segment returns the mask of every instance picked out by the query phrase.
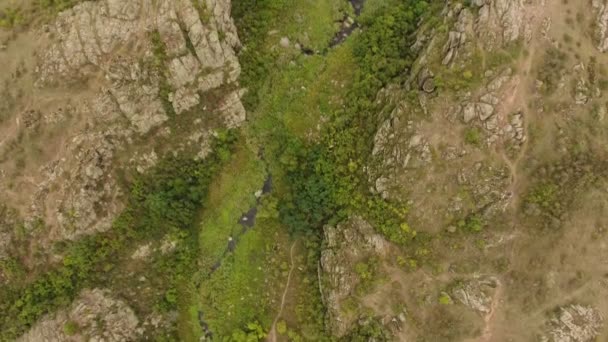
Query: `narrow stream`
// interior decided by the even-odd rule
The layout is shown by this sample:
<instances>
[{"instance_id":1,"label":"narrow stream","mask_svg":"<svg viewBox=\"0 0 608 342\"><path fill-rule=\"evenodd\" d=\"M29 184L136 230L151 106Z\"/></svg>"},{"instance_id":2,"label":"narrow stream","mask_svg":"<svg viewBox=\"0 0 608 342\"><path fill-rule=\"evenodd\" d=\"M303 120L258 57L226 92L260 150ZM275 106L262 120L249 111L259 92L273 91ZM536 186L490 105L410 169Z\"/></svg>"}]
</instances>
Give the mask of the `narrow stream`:
<instances>
[{"instance_id":1,"label":"narrow stream","mask_svg":"<svg viewBox=\"0 0 608 342\"><path fill-rule=\"evenodd\" d=\"M353 7L356 16L358 16L361 14L365 1L366 0L349 0L349 1Z\"/></svg>"},{"instance_id":2,"label":"narrow stream","mask_svg":"<svg viewBox=\"0 0 608 342\"><path fill-rule=\"evenodd\" d=\"M344 42L359 26L356 20L347 15L345 15L341 22L341 28L332 39L330 43L330 47L334 47ZM366 0L348 0L353 8L356 18L361 14L365 1Z\"/></svg>"},{"instance_id":3,"label":"narrow stream","mask_svg":"<svg viewBox=\"0 0 608 342\"><path fill-rule=\"evenodd\" d=\"M257 197L255 205L242 215L238 221L243 228L239 235L235 237L230 237L225 250L220 259L211 267L209 277L220 267L224 258L230 253L234 252L237 246L239 238L249 230L254 227L258 211L262 196L271 192L273 186L272 177L267 168L266 172L267 176L262 187L261 195ZM330 47L334 47L344 42L359 26L356 20L347 15L341 21L342 27L331 40ZM199 310L198 315L199 323L203 331L205 337L209 338L213 337L208 325L204 319L204 313ZM360 15L366 0L348 0L354 9L355 17ZM307 54L314 54L313 50L303 48L303 52ZM262 161L264 161L264 154L262 149L259 155Z\"/></svg>"},{"instance_id":4,"label":"narrow stream","mask_svg":"<svg viewBox=\"0 0 608 342\"><path fill-rule=\"evenodd\" d=\"M234 252L237 246L239 238L249 230L254 227L259 205L261 204L261 199L264 194L269 194L272 190L272 177L267 168L266 172L267 176L263 184L261 191L261 195L257 196L256 202L254 206L241 216L237 223L241 225L243 228L239 235L235 237L230 237L225 250L221 257L211 268L208 276L210 277L221 265L225 257L230 253ZM212 332L209 329L209 327L205 320L203 311L199 310L198 313L198 317L199 323L206 338L213 338ZM263 150L260 153L260 157L264 162Z\"/></svg>"}]
</instances>

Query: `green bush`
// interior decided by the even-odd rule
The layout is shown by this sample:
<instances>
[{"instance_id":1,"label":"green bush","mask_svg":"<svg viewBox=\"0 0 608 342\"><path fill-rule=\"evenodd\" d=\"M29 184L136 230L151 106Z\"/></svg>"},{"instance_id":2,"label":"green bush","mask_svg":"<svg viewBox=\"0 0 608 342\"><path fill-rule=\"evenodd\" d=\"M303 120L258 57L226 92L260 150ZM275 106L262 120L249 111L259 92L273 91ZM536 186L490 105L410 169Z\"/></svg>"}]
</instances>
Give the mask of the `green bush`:
<instances>
[{"instance_id":1,"label":"green bush","mask_svg":"<svg viewBox=\"0 0 608 342\"><path fill-rule=\"evenodd\" d=\"M477 215L471 215L465 219L458 221L457 226L462 230L466 232L475 233L481 232L482 231L485 224L484 223L481 217Z\"/></svg>"},{"instance_id":2,"label":"green bush","mask_svg":"<svg viewBox=\"0 0 608 342\"><path fill-rule=\"evenodd\" d=\"M476 127L472 127L474 128L468 128L465 130L465 134L464 139L466 143L471 145L478 146L481 144L482 137L481 136L481 131Z\"/></svg>"},{"instance_id":3,"label":"green bush","mask_svg":"<svg viewBox=\"0 0 608 342\"><path fill-rule=\"evenodd\" d=\"M528 202L533 203L538 205L542 208L548 210L552 208L557 198L558 188L555 184L551 183L543 183L534 187L531 191L527 197Z\"/></svg>"},{"instance_id":4,"label":"green bush","mask_svg":"<svg viewBox=\"0 0 608 342\"><path fill-rule=\"evenodd\" d=\"M359 320L355 328L347 335L343 337L340 341L356 342L381 341L391 341L391 335L386 329L378 318L368 317Z\"/></svg>"},{"instance_id":5,"label":"green bush","mask_svg":"<svg viewBox=\"0 0 608 342\"><path fill-rule=\"evenodd\" d=\"M285 321L281 320L282 321L277 322L276 327L278 333L282 335L285 335L287 332L287 325Z\"/></svg>"},{"instance_id":6,"label":"green bush","mask_svg":"<svg viewBox=\"0 0 608 342\"><path fill-rule=\"evenodd\" d=\"M67 336L72 336L78 333L80 329L79 325L74 321L69 321L65 323L63 328L64 332Z\"/></svg>"},{"instance_id":7,"label":"green bush","mask_svg":"<svg viewBox=\"0 0 608 342\"><path fill-rule=\"evenodd\" d=\"M22 12L19 8L14 8L10 7L0 11L0 27L6 28L10 28L21 24L25 19Z\"/></svg>"},{"instance_id":8,"label":"green bush","mask_svg":"<svg viewBox=\"0 0 608 342\"><path fill-rule=\"evenodd\" d=\"M552 47L547 50L541 66L538 72L538 79L542 81L542 90L544 94L550 94L556 89L561 78L562 70L566 67L566 63L568 59L568 55L564 52L556 48Z\"/></svg>"}]
</instances>

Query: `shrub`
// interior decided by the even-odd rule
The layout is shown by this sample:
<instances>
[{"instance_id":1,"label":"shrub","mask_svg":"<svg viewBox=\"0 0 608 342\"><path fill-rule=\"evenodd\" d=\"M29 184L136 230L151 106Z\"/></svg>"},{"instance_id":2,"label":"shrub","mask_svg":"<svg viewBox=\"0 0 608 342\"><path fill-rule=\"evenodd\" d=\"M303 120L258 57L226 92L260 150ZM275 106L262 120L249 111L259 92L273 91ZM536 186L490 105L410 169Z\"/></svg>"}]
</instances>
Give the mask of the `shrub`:
<instances>
[{"instance_id":1,"label":"shrub","mask_svg":"<svg viewBox=\"0 0 608 342\"><path fill-rule=\"evenodd\" d=\"M282 335L285 335L287 332L287 325L285 321L281 320L278 322L277 323L276 328L278 333Z\"/></svg>"},{"instance_id":2,"label":"shrub","mask_svg":"<svg viewBox=\"0 0 608 342\"><path fill-rule=\"evenodd\" d=\"M24 17L19 8L12 8L10 7L0 11L0 27L9 28L16 26L20 24L24 21Z\"/></svg>"},{"instance_id":3,"label":"shrub","mask_svg":"<svg viewBox=\"0 0 608 342\"><path fill-rule=\"evenodd\" d=\"M549 94L555 90L562 76L562 72L568 59L568 57L566 53L554 47L549 49L548 49L543 60L544 62L538 72L538 77L543 83L542 90L545 94Z\"/></svg>"},{"instance_id":4,"label":"shrub","mask_svg":"<svg viewBox=\"0 0 608 342\"><path fill-rule=\"evenodd\" d=\"M465 134L464 139L466 143L471 145L478 146L481 144L481 131L476 127L472 127L474 128L468 128L465 130Z\"/></svg>"},{"instance_id":5,"label":"shrub","mask_svg":"<svg viewBox=\"0 0 608 342\"><path fill-rule=\"evenodd\" d=\"M442 292L440 295L438 300L440 305L449 305L453 304L453 302L451 298L446 292Z\"/></svg>"},{"instance_id":6,"label":"shrub","mask_svg":"<svg viewBox=\"0 0 608 342\"><path fill-rule=\"evenodd\" d=\"M80 329L79 324L78 326L77 322L73 321L69 320L71 321L66 322L63 328L64 333L68 336L72 336L78 333Z\"/></svg>"},{"instance_id":7,"label":"shrub","mask_svg":"<svg viewBox=\"0 0 608 342\"><path fill-rule=\"evenodd\" d=\"M484 224L481 218L477 215L472 215L464 219L459 221L457 225L460 229L466 232L477 233L482 231L484 226Z\"/></svg>"},{"instance_id":8,"label":"shrub","mask_svg":"<svg viewBox=\"0 0 608 342\"><path fill-rule=\"evenodd\" d=\"M558 188L555 184L549 183L540 184L533 188L527 198L529 202L539 205L542 209L551 209L557 197Z\"/></svg>"}]
</instances>

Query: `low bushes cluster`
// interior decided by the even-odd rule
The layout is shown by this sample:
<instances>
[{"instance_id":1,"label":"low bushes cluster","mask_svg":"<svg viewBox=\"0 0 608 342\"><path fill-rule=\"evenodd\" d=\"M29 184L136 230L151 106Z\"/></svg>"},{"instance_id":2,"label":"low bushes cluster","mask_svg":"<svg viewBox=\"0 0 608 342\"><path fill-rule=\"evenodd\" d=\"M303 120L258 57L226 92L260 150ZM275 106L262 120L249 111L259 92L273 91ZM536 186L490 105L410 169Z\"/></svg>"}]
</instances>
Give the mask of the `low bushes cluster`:
<instances>
[{"instance_id":1,"label":"low bushes cluster","mask_svg":"<svg viewBox=\"0 0 608 342\"><path fill-rule=\"evenodd\" d=\"M234 133L230 132L220 135L215 144L213 154L203 161L190 158L186 156L170 156L162 160L149 174L135 179L131 188L126 208L115 221L111 230L105 233L83 238L68 246L62 262L49 271L42 274L33 281L17 288L3 287L0 291L0 309L5 313L0 319L0 340L11 340L16 338L35 322L42 315L58 307L69 304L82 288L95 285L106 273L103 267L120 259L120 255L135 243L155 236L160 237L170 230L177 230L182 232L184 244L177 249L166 268L169 272L166 276L170 287L165 297L168 307L175 305L175 301L171 300L171 291L191 273L195 266L196 258L196 236L198 229L193 226L198 212L204 204L205 195L213 176L229 154L236 137Z\"/></svg>"}]
</instances>

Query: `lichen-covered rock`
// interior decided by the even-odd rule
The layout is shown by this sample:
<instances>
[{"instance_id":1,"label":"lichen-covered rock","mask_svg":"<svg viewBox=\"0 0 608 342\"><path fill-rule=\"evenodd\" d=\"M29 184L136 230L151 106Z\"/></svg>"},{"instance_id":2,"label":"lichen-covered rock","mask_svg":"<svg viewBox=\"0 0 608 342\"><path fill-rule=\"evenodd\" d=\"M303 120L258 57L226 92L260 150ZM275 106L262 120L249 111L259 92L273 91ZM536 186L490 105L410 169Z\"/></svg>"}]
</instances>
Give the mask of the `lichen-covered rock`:
<instances>
[{"instance_id":1,"label":"lichen-covered rock","mask_svg":"<svg viewBox=\"0 0 608 342\"><path fill-rule=\"evenodd\" d=\"M479 16L476 25L476 31L482 42L485 46L490 48L502 46L523 37L526 23L524 0L487 0L476 2L479 7Z\"/></svg>"},{"instance_id":2,"label":"lichen-covered rock","mask_svg":"<svg viewBox=\"0 0 608 342\"><path fill-rule=\"evenodd\" d=\"M136 331L139 321L132 309L123 301L112 298L108 290L96 289L83 290L70 307L44 317L28 332L17 340L21 342L66 341L114 341L118 342L135 340L137 336Z\"/></svg>"},{"instance_id":3,"label":"lichen-covered rock","mask_svg":"<svg viewBox=\"0 0 608 342\"><path fill-rule=\"evenodd\" d=\"M448 65L455 60L464 46L474 33L473 32L473 25L474 19L470 10L457 6L454 10L458 15L456 22L453 26L453 30L448 33L448 38L443 48L444 56L442 62L443 65Z\"/></svg>"},{"instance_id":4,"label":"lichen-covered rock","mask_svg":"<svg viewBox=\"0 0 608 342\"><path fill-rule=\"evenodd\" d=\"M499 286L499 282L496 278L491 277L485 278L476 279L466 282L452 290L452 296L458 301L469 308L478 312L481 314L486 315L490 313L492 309L492 304L497 286Z\"/></svg>"},{"instance_id":5,"label":"lichen-covered rock","mask_svg":"<svg viewBox=\"0 0 608 342\"><path fill-rule=\"evenodd\" d=\"M200 102L199 91L204 92L228 83L235 82L240 73L240 67L234 50L240 43L233 23L230 17L230 1L200 0L201 14L191 0L164 1L125 1L107 0L96 2L85 2L61 13L49 33L49 37L56 37L53 44L43 56L39 70L39 86L79 76L84 77L100 71L109 82L109 91L117 102L121 111L131 122L137 131L144 133L166 121L169 115L163 107L161 100L161 85L158 80L164 75L140 60L166 58L166 65L159 66L168 70L168 82L172 89L170 97L174 111L179 114L192 108ZM165 46L165 56L158 56L159 52L151 42L151 34L159 33L161 43ZM210 20L203 23L201 16L209 16ZM227 101L237 101L231 94ZM239 116L240 123L245 119Z\"/></svg>"},{"instance_id":6,"label":"lichen-covered rock","mask_svg":"<svg viewBox=\"0 0 608 342\"><path fill-rule=\"evenodd\" d=\"M595 23L595 34L597 43L597 47L599 51L604 52L608 51L608 7L605 0L592 0L592 6L596 12Z\"/></svg>"},{"instance_id":7,"label":"lichen-covered rock","mask_svg":"<svg viewBox=\"0 0 608 342\"><path fill-rule=\"evenodd\" d=\"M373 228L370 224L359 217L352 217L348 221L333 227L325 227L324 231L327 244L321 254L322 286L322 293L329 311L331 332L337 336L344 336L357 318L345 313L342 306L344 301L350 297L360 281L359 277L355 270L356 263L371 255L382 255L386 253L389 243L380 235L375 233Z\"/></svg>"},{"instance_id":8,"label":"lichen-covered rock","mask_svg":"<svg viewBox=\"0 0 608 342\"><path fill-rule=\"evenodd\" d=\"M589 342L594 341L603 325L603 318L597 310L591 307L578 304L574 304L563 307L560 307L552 318L547 323L547 333L542 337L541 341L546 342Z\"/></svg>"}]
</instances>

